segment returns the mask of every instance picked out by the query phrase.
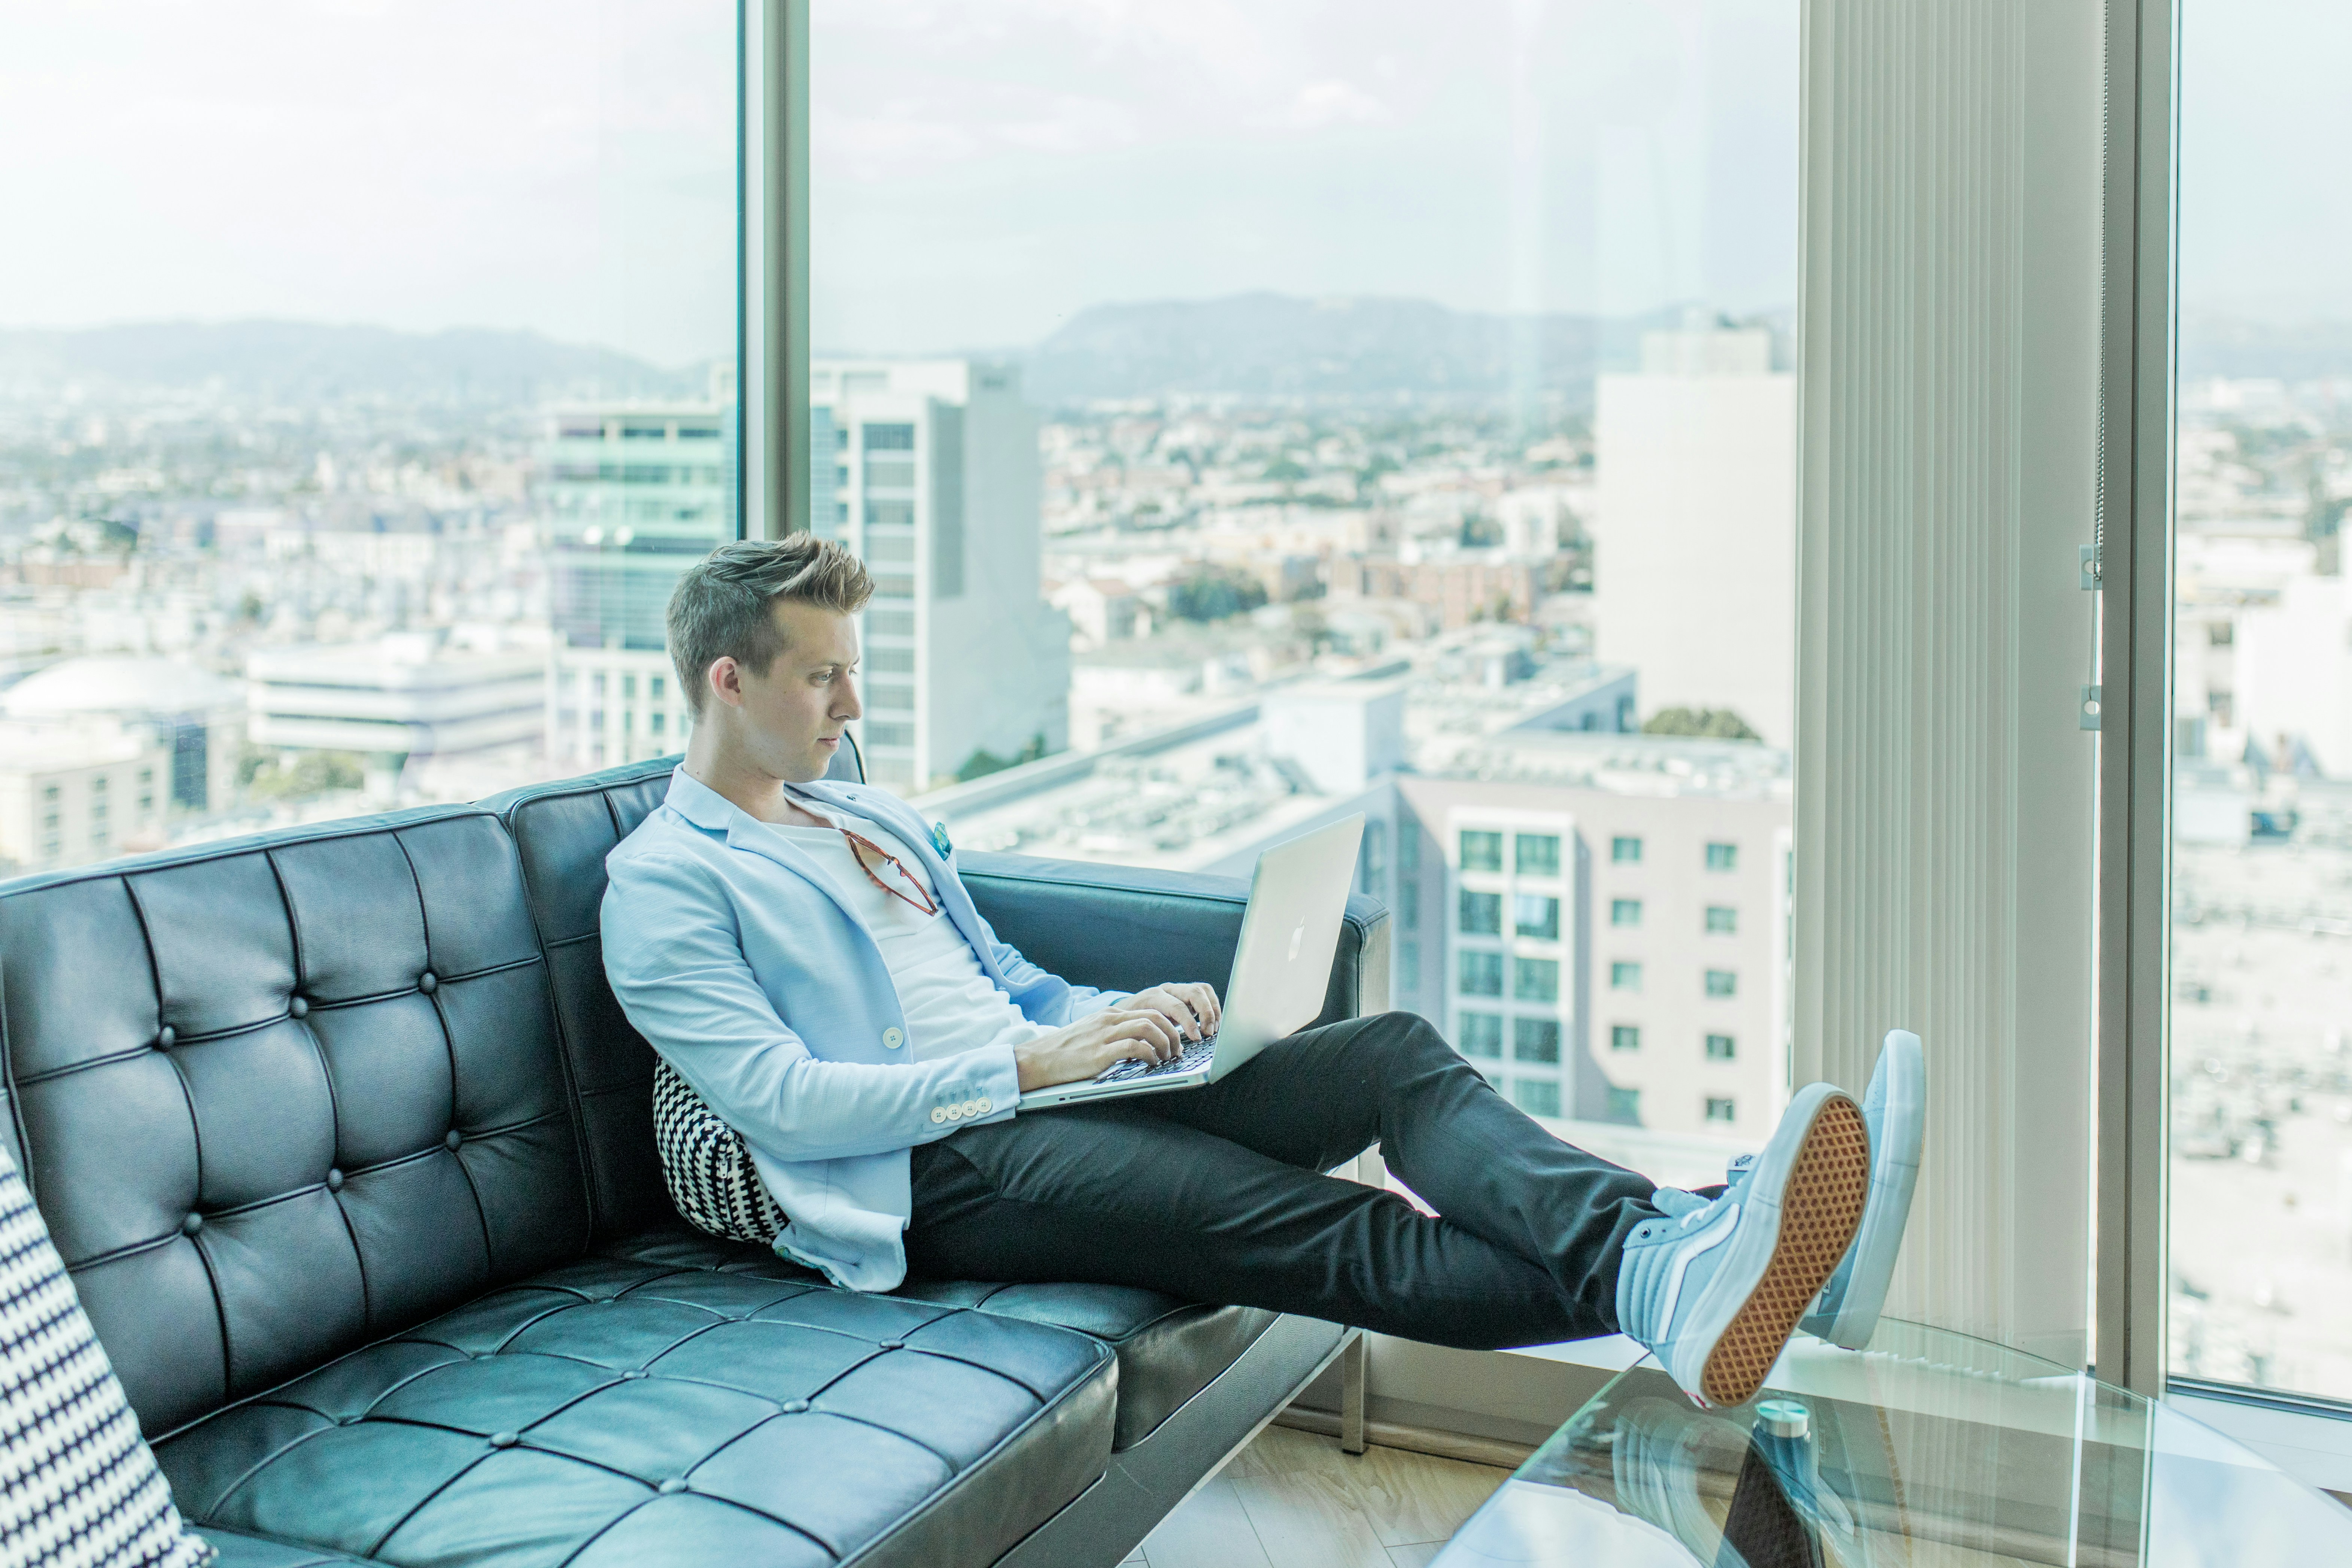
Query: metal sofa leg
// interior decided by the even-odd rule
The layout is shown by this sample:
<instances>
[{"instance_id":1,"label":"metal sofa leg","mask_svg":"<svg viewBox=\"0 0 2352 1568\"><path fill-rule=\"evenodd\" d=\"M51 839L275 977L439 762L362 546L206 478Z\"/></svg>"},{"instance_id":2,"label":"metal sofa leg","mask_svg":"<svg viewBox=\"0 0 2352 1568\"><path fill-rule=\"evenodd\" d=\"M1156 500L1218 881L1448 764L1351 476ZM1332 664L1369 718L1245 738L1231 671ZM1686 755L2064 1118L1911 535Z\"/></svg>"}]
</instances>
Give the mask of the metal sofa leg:
<instances>
[{"instance_id":1,"label":"metal sofa leg","mask_svg":"<svg viewBox=\"0 0 2352 1568\"><path fill-rule=\"evenodd\" d=\"M1366 1419L1368 1342L1361 1331L1356 1331L1339 1355L1341 1376L1340 1443L1343 1453L1360 1456L1367 1449Z\"/></svg>"}]
</instances>

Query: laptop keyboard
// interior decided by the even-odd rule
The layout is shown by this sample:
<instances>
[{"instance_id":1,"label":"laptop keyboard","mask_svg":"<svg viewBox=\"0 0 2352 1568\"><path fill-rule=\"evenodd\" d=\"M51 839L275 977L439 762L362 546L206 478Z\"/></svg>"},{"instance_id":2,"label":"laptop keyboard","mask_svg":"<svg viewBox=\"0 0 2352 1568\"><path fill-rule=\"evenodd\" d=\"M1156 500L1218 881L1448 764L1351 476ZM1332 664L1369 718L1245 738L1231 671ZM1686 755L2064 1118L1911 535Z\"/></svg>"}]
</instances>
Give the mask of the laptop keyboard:
<instances>
[{"instance_id":1,"label":"laptop keyboard","mask_svg":"<svg viewBox=\"0 0 2352 1568\"><path fill-rule=\"evenodd\" d=\"M1178 1057L1159 1064L1152 1064L1138 1058L1122 1059L1105 1069L1094 1081L1099 1083L1119 1082L1147 1077L1186 1073L1208 1065L1213 1055L1215 1035L1190 1046Z\"/></svg>"}]
</instances>

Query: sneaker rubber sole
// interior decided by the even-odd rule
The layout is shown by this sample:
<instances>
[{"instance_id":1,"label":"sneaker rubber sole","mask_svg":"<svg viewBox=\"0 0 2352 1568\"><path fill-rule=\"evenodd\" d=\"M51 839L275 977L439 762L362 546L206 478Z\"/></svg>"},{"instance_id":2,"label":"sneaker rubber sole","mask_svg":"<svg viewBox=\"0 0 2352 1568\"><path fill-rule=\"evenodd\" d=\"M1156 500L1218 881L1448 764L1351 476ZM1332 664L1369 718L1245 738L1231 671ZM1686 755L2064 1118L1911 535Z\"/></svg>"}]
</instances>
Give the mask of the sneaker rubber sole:
<instances>
[{"instance_id":1,"label":"sneaker rubber sole","mask_svg":"<svg viewBox=\"0 0 2352 1568\"><path fill-rule=\"evenodd\" d=\"M1717 1341L1701 1371L1700 1390L1709 1403L1723 1406L1739 1405L1752 1398L1781 1353L1797 1323L1844 1256L1859 1226L1869 1189L1870 1156L1867 1129L1859 1105L1841 1093L1826 1099L1807 1131L1779 1202L1779 1227L1771 1256L1753 1289Z\"/></svg>"}]
</instances>

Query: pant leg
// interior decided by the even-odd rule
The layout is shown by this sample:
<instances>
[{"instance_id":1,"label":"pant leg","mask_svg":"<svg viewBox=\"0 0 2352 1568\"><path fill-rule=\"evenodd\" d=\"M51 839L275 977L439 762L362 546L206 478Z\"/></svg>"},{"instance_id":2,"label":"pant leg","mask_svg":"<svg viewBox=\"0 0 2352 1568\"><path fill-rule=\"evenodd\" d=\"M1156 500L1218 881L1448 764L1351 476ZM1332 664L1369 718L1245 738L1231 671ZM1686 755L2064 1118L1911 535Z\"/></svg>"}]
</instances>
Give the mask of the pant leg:
<instances>
[{"instance_id":1,"label":"pant leg","mask_svg":"<svg viewBox=\"0 0 2352 1568\"><path fill-rule=\"evenodd\" d=\"M1378 1140L1390 1169L1441 1215L1470 1232L1541 1265L1569 1299L1579 1320L1615 1332L1616 1265L1633 1226L1657 1215L1649 1180L1562 1142L1509 1103L1423 1018L1404 1012L1341 1021L1289 1037L1213 1086L1133 1101L1148 1114L1208 1132L1289 1164L1326 1170Z\"/></svg>"},{"instance_id":2,"label":"pant leg","mask_svg":"<svg viewBox=\"0 0 2352 1568\"><path fill-rule=\"evenodd\" d=\"M1610 1332L1612 1323L1579 1310L1538 1264L1450 1219L1424 1215L1399 1195L1318 1173L1146 1110L1153 1096L1118 1103L1058 1109L967 1130L912 1152L913 1214L905 1239L911 1270L922 1276L1012 1281L1081 1280L1148 1287L1188 1299L1264 1307L1455 1347L1489 1350Z\"/></svg>"}]
</instances>

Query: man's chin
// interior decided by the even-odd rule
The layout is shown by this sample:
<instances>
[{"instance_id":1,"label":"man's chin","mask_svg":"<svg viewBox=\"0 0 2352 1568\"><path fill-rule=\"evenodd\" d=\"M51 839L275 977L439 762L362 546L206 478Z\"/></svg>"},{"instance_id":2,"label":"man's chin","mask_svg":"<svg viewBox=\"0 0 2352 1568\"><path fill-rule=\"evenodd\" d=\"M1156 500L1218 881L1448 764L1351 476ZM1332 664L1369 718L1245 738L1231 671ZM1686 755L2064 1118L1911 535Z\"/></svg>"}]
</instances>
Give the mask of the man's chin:
<instances>
[{"instance_id":1,"label":"man's chin","mask_svg":"<svg viewBox=\"0 0 2352 1568\"><path fill-rule=\"evenodd\" d=\"M826 777L838 753L839 746L815 745L808 758L803 760L801 769L789 782L799 784L816 782Z\"/></svg>"}]
</instances>

